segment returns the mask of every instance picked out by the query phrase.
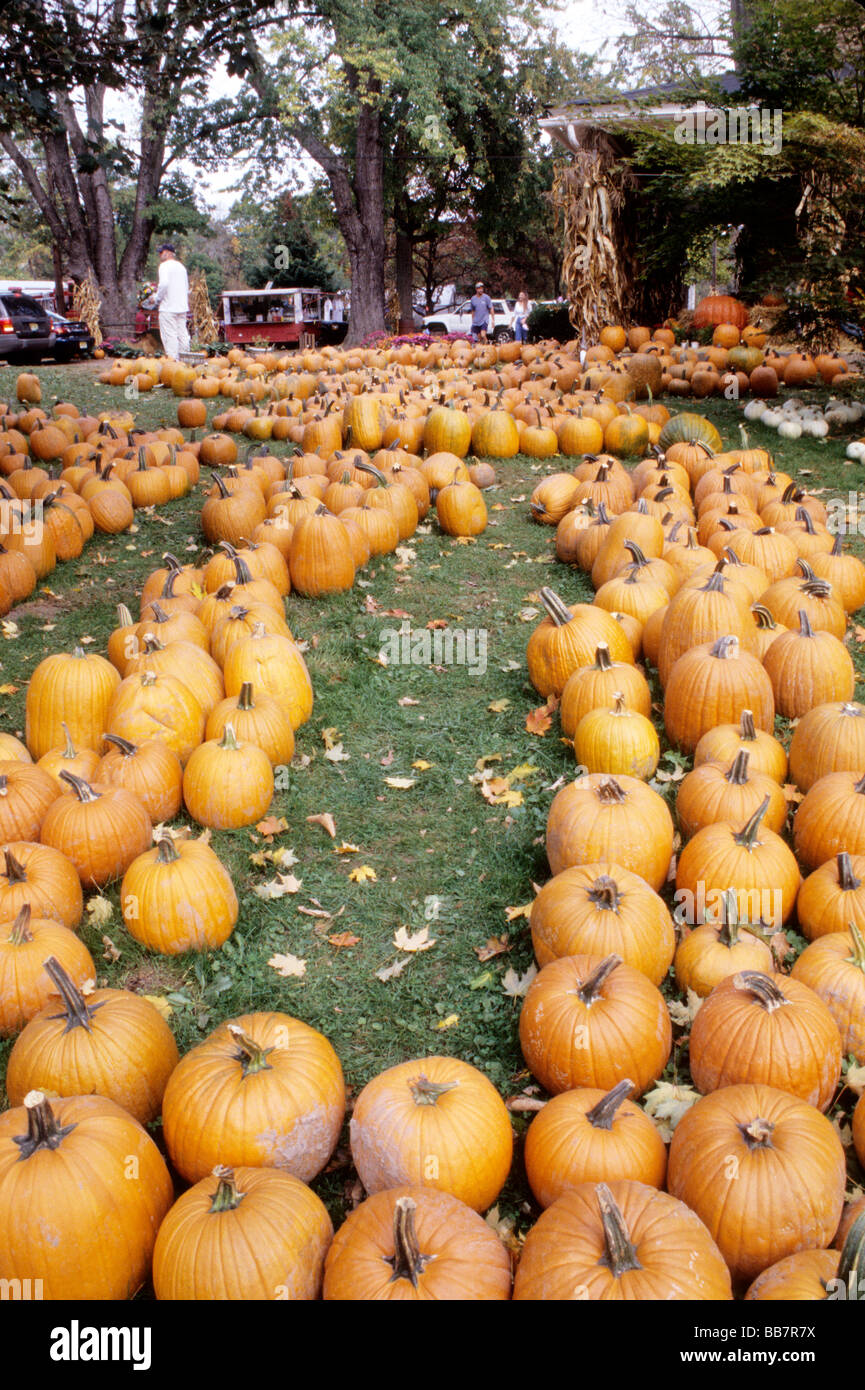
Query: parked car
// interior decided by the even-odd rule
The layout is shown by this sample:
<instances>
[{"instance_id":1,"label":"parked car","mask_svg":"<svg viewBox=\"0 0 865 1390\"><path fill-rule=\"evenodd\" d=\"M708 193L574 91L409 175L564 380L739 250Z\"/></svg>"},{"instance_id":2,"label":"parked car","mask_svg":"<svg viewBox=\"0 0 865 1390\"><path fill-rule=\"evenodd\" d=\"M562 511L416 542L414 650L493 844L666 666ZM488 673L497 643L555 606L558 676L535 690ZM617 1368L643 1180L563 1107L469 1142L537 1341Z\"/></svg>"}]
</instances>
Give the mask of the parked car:
<instances>
[{"instance_id":1,"label":"parked car","mask_svg":"<svg viewBox=\"0 0 865 1390\"><path fill-rule=\"evenodd\" d=\"M12 359L27 356L41 357L50 353L54 344L55 336L49 314L33 297L24 294L4 293L0 297L0 358Z\"/></svg>"},{"instance_id":2,"label":"parked car","mask_svg":"<svg viewBox=\"0 0 865 1390\"><path fill-rule=\"evenodd\" d=\"M470 299L443 311L439 311L425 317L423 321L425 329L431 333L469 333L471 328L472 314ZM495 298L492 301L494 326L490 336L493 341L499 343L514 340L513 318L515 301Z\"/></svg>"},{"instance_id":3,"label":"parked car","mask_svg":"<svg viewBox=\"0 0 865 1390\"><path fill-rule=\"evenodd\" d=\"M55 339L51 352L57 362L68 361L77 356L89 356L94 348L95 341L87 325L83 321L71 320L49 309L48 315L53 327Z\"/></svg>"}]
</instances>

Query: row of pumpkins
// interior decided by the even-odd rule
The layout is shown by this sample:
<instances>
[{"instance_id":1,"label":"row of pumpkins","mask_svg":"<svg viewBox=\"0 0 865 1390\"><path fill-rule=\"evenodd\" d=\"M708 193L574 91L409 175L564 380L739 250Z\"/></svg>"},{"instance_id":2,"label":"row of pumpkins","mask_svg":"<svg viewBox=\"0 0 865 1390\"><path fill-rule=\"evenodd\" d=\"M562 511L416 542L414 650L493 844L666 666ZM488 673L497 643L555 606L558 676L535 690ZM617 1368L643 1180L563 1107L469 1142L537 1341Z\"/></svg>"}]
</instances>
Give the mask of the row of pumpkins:
<instances>
[{"instance_id":1,"label":"row of pumpkins","mask_svg":"<svg viewBox=\"0 0 865 1390\"><path fill-rule=\"evenodd\" d=\"M535 897L529 922L539 971L525 997L518 1030L526 1065L552 1096L527 1131L525 1158L530 1184L545 1213L529 1235L519 1270L541 1298L728 1298L732 1285L751 1299L823 1300L830 1280L857 1281L865 1270L865 1197L859 1189L845 1205L846 1157L838 1130L824 1115L838 1095L844 1056L865 1066L865 706L853 702L854 670L843 640L848 615L865 602L865 564L841 551L816 498L795 492L762 450L707 451L694 421L694 442L673 443L664 459L646 458L630 474L613 458L542 480L531 499L534 519L557 526L558 556L592 575L594 602L568 605L550 588L540 591L547 614L527 643L527 672L538 693L558 700L562 731L581 767L577 779L557 792L549 810L545 844L553 876ZM660 987L672 966L679 990L698 1005L688 1039L690 1077L701 1095L678 1121L668 1151L637 1100L665 1070L673 1048L671 1021ZM674 860L674 819L655 782L660 746L648 680L636 660L658 670L667 739L695 762L678 784L675 809L683 846ZM809 943L787 974L778 967L771 938L794 920ZM852 1148L865 1169L865 1093L852 1112ZM794 853L784 839L788 807L783 785L788 775L803 794L793 822ZM788 753L774 734L776 710L797 721ZM649 1237L653 1221L666 1221L661 1257ZM660 890L675 879L675 921ZM584 1232L590 1208L597 1224L590 1247Z\"/></svg>"}]
</instances>

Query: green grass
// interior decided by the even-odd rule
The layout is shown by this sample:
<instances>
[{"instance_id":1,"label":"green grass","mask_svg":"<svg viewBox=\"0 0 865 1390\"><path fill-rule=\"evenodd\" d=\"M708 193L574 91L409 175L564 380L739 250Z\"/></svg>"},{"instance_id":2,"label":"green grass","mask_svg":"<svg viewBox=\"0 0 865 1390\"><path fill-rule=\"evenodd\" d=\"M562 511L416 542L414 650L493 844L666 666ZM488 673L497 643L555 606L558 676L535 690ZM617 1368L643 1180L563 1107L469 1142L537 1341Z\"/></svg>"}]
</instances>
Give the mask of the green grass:
<instances>
[{"instance_id":1,"label":"green grass","mask_svg":"<svg viewBox=\"0 0 865 1390\"><path fill-rule=\"evenodd\" d=\"M517 1041L519 1002L503 992L504 973L527 970L533 958L526 918L507 922L505 908L527 902L548 873L542 838L554 782L573 773L573 755L555 726L542 738L526 733L525 715L541 702L526 678L525 645L535 623L519 616L549 583L570 602L592 597L588 580L555 561L552 530L529 521L528 496L539 477L569 463L520 457L498 464L499 485L487 495L491 525L476 542L464 545L441 536L430 520L409 544L416 557L403 567L394 555L372 562L350 594L321 601L288 598L287 617L296 639L310 643L306 656L315 691L314 716L297 734L297 759L272 808L289 826L273 843L295 851L299 892L266 903L252 891L273 875L250 864L250 854L267 847L254 832L216 833L212 844L232 874L242 909L235 933L219 952L167 959L140 950L122 928L116 887L106 892L115 912L107 926L81 930L100 967L100 983L170 997L173 1029L183 1052L228 1017L257 1010L282 1010L320 1029L334 1044L353 1094L385 1066L438 1052L456 1055L481 1068L507 1098L529 1083ZM103 652L120 600L134 609L144 578L170 549L184 562L206 554L198 523L202 488L154 516L137 513L135 534L92 539L79 561L58 567L30 602L11 612L19 635L0 643L0 683L18 686L16 694L0 697L0 729L21 733L27 680L39 659L89 636ZM392 609L408 612L413 630L436 620L487 631L487 671L476 676L466 667L381 666L376 660L384 628L400 628ZM751 441L773 447L779 466L830 495L860 490L860 470L843 459L849 435L828 441L779 441L776 434L755 424ZM93 367L40 370L45 405L56 394L92 411L126 407L122 391L95 383ZM518 807L488 806L471 780L478 758L496 755L505 774L521 763L536 769L519 783L525 801ZM383 982L375 974L399 958L392 936L402 926L413 932L426 925L436 945L413 955L400 976ZM349 1167L344 1152L314 1185L340 1220ZM159 390L135 403L136 419L145 426L174 422L175 397ZM738 444L738 410L729 402L702 402L698 408L716 422L729 446ZM530 1199L518 1160L500 1206L526 1223ZM286 951L306 960L304 978L283 979L267 964L272 955ZM482 963L475 952L506 931L509 951ZM324 729L335 730L349 761L325 758ZM0 399L14 400L15 368L0 368ZM306 818L325 811L336 818L336 840ZM678 1047L668 1072L687 1082L686 1050ZM865 692L865 659L854 641L858 698ZM351 949L334 947L327 937L347 931L360 939ZM376 881L354 883L348 876L360 864L373 868ZM417 778L408 791L388 787L391 776ZM297 910L315 905L333 915L327 920ZM336 854L342 840L359 846L357 855ZM504 697L511 705L496 715L487 706ZM104 933L120 957L105 959Z\"/></svg>"}]
</instances>

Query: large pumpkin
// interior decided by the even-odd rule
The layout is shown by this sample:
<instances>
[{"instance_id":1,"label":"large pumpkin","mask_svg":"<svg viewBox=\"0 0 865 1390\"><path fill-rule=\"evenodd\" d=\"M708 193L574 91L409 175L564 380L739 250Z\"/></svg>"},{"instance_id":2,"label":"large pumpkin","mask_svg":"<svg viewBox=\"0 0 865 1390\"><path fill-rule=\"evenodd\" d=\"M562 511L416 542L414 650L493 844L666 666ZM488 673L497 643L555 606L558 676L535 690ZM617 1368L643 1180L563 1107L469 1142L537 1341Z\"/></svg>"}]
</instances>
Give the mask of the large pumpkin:
<instances>
[{"instance_id":1,"label":"large pumpkin","mask_svg":"<svg viewBox=\"0 0 865 1390\"><path fill-rule=\"evenodd\" d=\"M669 911L660 896L640 876L609 862L570 867L557 874L543 887L532 904L530 920L534 951L540 967L561 956L619 954L624 962L643 972L657 986L667 974L675 948L675 935Z\"/></svg>"},{"instance_id":2,"label":"large pumpkin","mask_svg":"<svg viewBox=\"0 0 865 1390\"><path fill-rule=\"evenodd\" d=\"M25 1097L24 1106L0 1114L0 1278L41 1281L43 1299L75 1301L111 1301L129 1299L148 1278L157 1231L172 1202L173 1187L165 1162L145 1129L115 1102L93 1095L49 1100L38 1090ZM86 1200L82 1200L82 1181L86 1182Z\"/></svg>"},{"instance_id":3,"label":"large pumpkin","mask_svg":"<svg viewBox=\"0 0 865 1390\"><path fill-rule=\"evenodd\" d=\"M373 1193L404 1184L421 1183L446 1191L477 1211L484 1211L494 1202L506 1180L511 1164L513 1139L509 1116L497 1091L480 1071L457 1058L429 1057L391 1067L366 1085L356 1100L350 1126L352 1157L366 1191Z\"/></svg>"},{"instance_id":4,"label":"large pumpkin","mask_svg":"<svg viewBox=\"0 0 865 1390\"><path fill-rule=\"evenodd\" d=\"M161 835L154 849L148 850L133 861L125 874L120 891L120 901L125 925L131 936L150 949L167 954L179 954L189 950L218 949L232 932L238 916L238 902L231 878L212 849L198 840L174 840L168 835Z\"/></svg>"},{"instance_id":5,"label":"large pumpkin","mask_svg":"<svg viewBox=\"0 0 865 1390\"><path fill-rule=\"evenodd\" d=\"M741 331L748 323L748 309L742 302L730 296L713 294L702 298L697 305L693 317L693 326L699 328L727 324L732 325Z\"/></svg>"},{"instance_id":6,"label":"large pumpkin","mask_svg":"<svg viewBox=\"0 0 865 1390\"><path fill-rule=\"evenodd\" d=\"M669 809L661 796L638 779L626 776L613 778L600 773L581 776L557 792L551 804L547 822L546 849L554 875L571 866L611 861L641 875L657 892L665 881L673 850L674 829Z\"/></svg>"},{"instance_id":7,"label":"large pumpkin","mask_svg":"<svg viewBox=\"0 0 865 1390\"><path fill-rule=\"evenodd\" d=\"M73 863L84 885L100 887L122 875L136 856L148 849L152 838L152 822L141 800L132 791L104 784L90 784L67 772L61 776L71 789L51 804L42 825L41 842L61 852Z\"/></svg>"},{"instance_id":8,"label":"large pumpkin","mask_svg":"<svg viewBox=\"0 0 865 1390\"><path fill-rule=\"evenodd\" d=\"M25 705L26 744L34 758L38 759L52 749L63 746L65 739L63 724L67 724L72 742L83 748L98 749L112 698L120 680L118 672L105 658L77 646L71 655L57 654L47 657L37 665L28 684Z\"/></svg>"}]
</instances>

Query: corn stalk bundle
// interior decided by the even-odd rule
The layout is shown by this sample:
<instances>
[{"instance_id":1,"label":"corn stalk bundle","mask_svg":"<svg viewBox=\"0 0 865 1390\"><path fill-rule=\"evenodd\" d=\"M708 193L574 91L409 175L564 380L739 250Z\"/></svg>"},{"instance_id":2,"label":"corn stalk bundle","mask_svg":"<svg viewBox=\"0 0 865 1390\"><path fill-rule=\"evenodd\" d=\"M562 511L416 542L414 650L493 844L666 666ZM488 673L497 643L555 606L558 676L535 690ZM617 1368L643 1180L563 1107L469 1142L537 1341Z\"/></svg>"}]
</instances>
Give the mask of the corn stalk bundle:
<instances>
[{"instance_id":1,"label":"corn stalk bundle","mask_svg":"<svg viewBox=\"0 0 865 1390\"><path fill-rule=\"evenodd\" d=\"M101 299L97 283L90 267L86 277L75 285L72 300L74 317L86 324L96 346L100 345L103 340L100 324Z\"/></svg>"},{"instance_id":2,"label":"corn stalk bundle","mask_svg":"<svg viewBox=\"0 0 865 1390\"><path fill-rule=\"evenodd\" d=\"M218 339L218 329L211 305L205 277L201 271L194 271L190 281L190 304L193 322L193 335L199 343L212 343Z\"/></svg>"},{"instance_id":3,"label":"corn stalk bundle","mask_svg":"<svg viewBox=\"0 0 865 1390\"><path fill-rule=\"evenodd\" d=\"M570 317L579 337L586 342L596 342L601 329L607 324L627 322L633 298L632 268L629 241L622 214L634 178L619 162L614 145L600 133L592 145L579 151L572 164L557 163L551 197L564 235L563 281L571 304Z\"/></svg>"}]
</instances>

